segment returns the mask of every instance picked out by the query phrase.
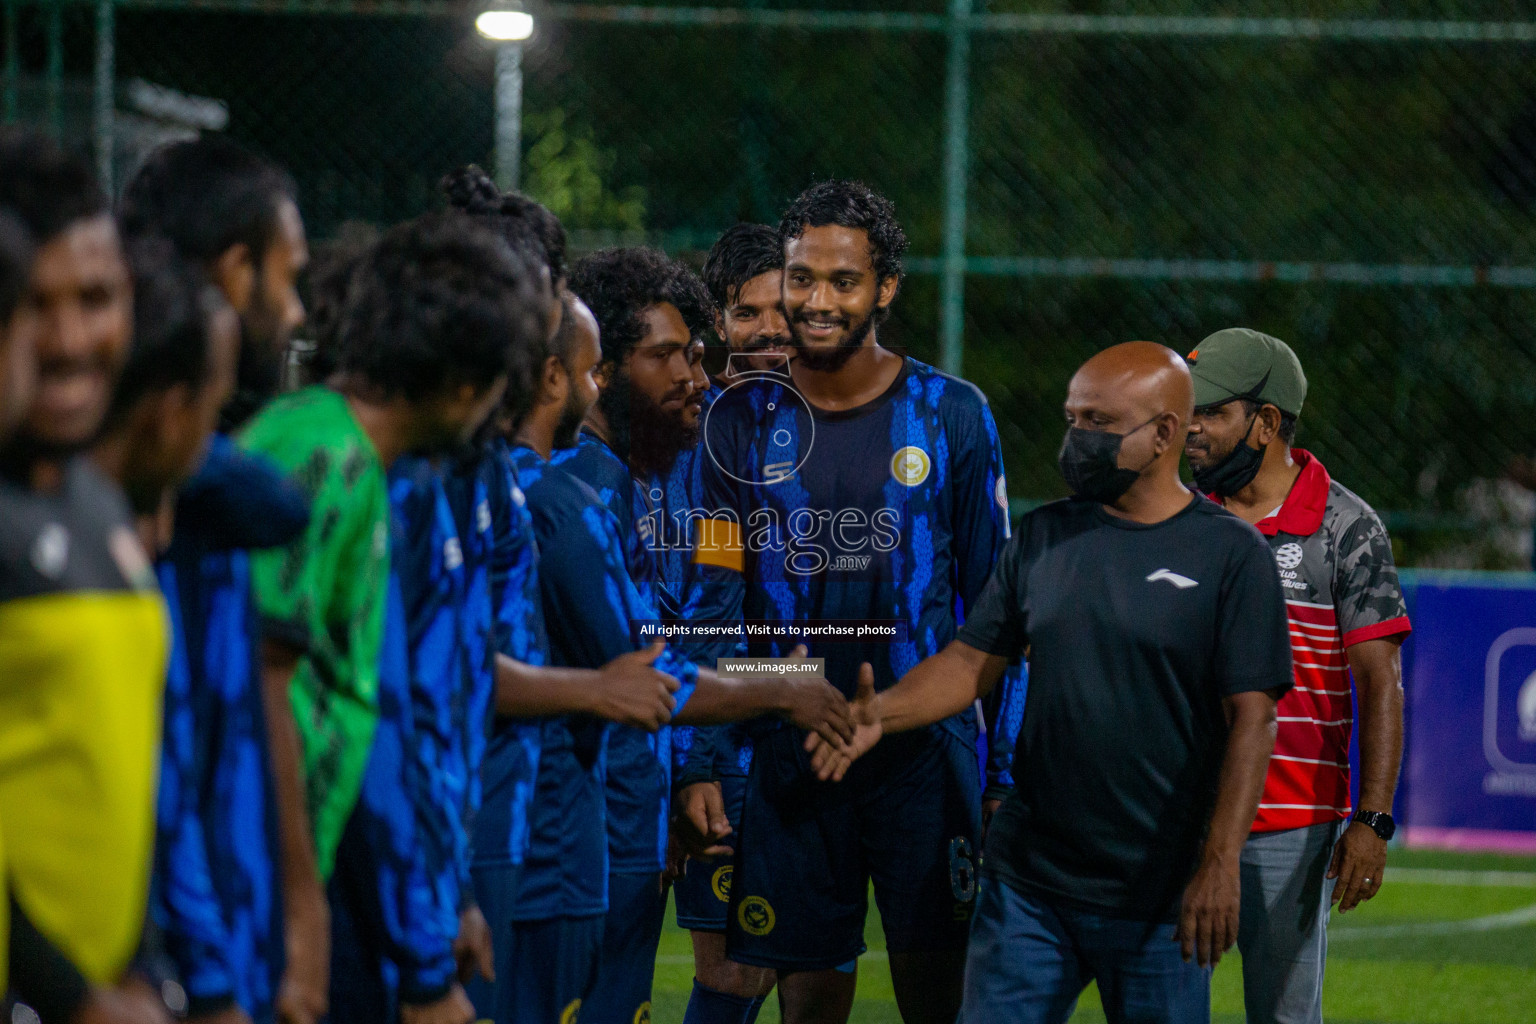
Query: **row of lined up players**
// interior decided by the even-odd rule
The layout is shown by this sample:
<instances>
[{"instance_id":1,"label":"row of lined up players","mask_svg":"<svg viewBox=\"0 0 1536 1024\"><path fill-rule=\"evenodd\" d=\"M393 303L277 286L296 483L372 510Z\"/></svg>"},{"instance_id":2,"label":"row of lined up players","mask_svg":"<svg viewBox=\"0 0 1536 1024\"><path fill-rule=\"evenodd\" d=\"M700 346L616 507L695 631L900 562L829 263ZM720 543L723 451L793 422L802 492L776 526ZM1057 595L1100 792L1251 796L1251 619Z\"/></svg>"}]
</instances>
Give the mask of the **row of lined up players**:
<instances>
[{"instance_id":1,"label":"row of lined up players","mask_svg":"<svg viewBox=\"0 0 1536 1024\"><path fill-rule=\"evenodd\" d=\"M1063 905L1119 920L1168 922L1164 1001L1179 1020L1236 934L1236 864L1215 856L1238 828L1334 844L1350 809L1334 778L1264 809L1275 702L1292 685L1285 607L1265 541L1177 482L1185 438L1204 491L1278 507L1305 485L1321 521L1285 543L1344 530L1368 552L1351 621L1291 625L1332 671L1307 691L1389 675L1406 621L1367 509L1289 442L1307 385L1293 352L1267 335L1221 331L1187 361L1146 342L1108 349L1073 377L1061 468L1078 499L1026 517L1012 542L997 431L980 390L876 343L900 285L906 241L889 201L857 182L819 182L797 198L778 227L737 225L711 251L702 277L650 248L606 249L566 266L564 229L548 210L465 167L443 180L448 210L332 246L308 270L310 347L291 365L308 253L295 187L283 170L219 136L171 145L148 158L113 211L80 160L25 129L0 139L0 305L4 350L0 635L0 848L7 888L9 991L46 1021L161 1021L167 1013L241 1021L633 1021L646 1017L668 883L694 939L697 979L687 1015L702 1024L750 1023L777 982L786 1019L843 1022L851 1005L868 885L874 879L903 1018L948 1022L960 1011L967 942L977 980L963 989L968 1018L1026 1001L1054 1020L1089 979L1068 976L1031 1003L1017 943L987 968L986 893L1028 894L1027 915ZM1079 659L1102 643L1150 649L1140 629L1199 649L1199 655L1042 670L1056 628L1031 573L1092 533L1097 568L1170 557L1169 537L1125 523L1196 532L1193 550L1219 581L1182 562L1102 582L1174 589L1114 596L1112 607L1152 600L1169 620L1058 638ZM642 646L634 624L742 619L903 621L898 641L824 644L825 674L732 679L710 669L734 642ZM742 535L752 511L855 510L871 521L898 507L895 540L846 577L796 569L792 547ZM1351 828L1329 868L1348 907L1380 888L1380 850ZM1365 804L1389 808L1397 752L1372 739ZM1119 744L1100 778L1082 775L1072 735ZM988 883L978 884L983 814L1001 806L1025 824L992 830ZM658 511L691 525L688 545L647 544ZM1102 723L1072 707L1070 679L1096 676ZM733 358L713 379L702 368L709 333L726 339ZM1073 836L1063 844L1033 802L1048 790ZM1128 795L1112 764L1142 765ZM1334 536L1320 559L1360 558ZM1127 707L1168 731L1125 727ZM1036 664L1025 723L1026 649ZM1147 673L1167 699L1147 707Z\"/></svg>"}]
</instances>

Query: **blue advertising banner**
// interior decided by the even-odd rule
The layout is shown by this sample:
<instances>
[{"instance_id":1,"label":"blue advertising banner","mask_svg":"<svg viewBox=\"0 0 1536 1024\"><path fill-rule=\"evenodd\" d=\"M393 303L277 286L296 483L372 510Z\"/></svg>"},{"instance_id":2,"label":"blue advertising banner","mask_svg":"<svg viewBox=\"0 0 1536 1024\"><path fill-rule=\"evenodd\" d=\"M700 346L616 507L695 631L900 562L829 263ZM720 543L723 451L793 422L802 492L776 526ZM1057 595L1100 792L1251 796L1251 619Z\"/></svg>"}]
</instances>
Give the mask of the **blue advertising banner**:
<instances>
[{"instance_id":1,"label":"blue advertising banner","mask_svg":"<svg viewBox=\"0 0 1536 1024\"><path fill-rule=\"evenodd\" d=\"M1408 731L1399 808L1407 844L1536 854L1536 575L1420 571L1402 573L1415 632L1404 649Z\"/></svg>"}]
</instances>

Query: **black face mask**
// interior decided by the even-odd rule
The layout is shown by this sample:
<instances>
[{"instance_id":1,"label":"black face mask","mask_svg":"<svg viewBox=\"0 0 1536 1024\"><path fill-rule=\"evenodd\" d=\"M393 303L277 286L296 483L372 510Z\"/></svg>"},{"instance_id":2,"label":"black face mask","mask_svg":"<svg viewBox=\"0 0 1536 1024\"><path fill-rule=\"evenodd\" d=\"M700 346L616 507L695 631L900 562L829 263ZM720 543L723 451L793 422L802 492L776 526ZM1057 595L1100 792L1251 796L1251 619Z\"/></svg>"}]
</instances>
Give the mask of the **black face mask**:
<instances>
[{"instance_id":1,"label":"black face mask","mask_svg":"<svg viewBox=\"0 0 1536 1024\"><path fill-rule=\"evenodd\" d=\"M1193 469L1194 482L1201 491L1222 498L1229 497L1239 492L1255 478L1263 462L1264 452L1249 446L1247 439L1255 417L1250 417L1245 433L1228 455L1218 462L1203 469Z\"/></svg>"},{"instance_id":2,"label":"black face mask","mask_svg":"<svg viewBox=\"0 0 1536 1024\"><path fill-rule=\"evenodd\" d=\"M1117 464L1123 440L1158 419L1154 417L1123 434L1069 427L1058 457L1061 473L1076 496L1108 505L1117 501L1135 482L1156 457L1139 469L1122 468Z\"/></svg>"}]
</instances>

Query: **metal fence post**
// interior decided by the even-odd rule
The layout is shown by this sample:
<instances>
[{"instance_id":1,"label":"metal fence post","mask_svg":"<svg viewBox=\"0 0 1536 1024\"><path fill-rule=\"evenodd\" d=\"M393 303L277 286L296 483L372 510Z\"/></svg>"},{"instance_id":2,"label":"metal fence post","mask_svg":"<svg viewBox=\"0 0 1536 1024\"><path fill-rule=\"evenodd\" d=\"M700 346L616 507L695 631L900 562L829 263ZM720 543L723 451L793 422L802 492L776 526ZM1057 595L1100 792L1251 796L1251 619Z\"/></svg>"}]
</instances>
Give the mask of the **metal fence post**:
<instances>
[{"instance_id":1,"label":"metal fence post","mask_svg":"<svg viewBox=\"0 0 1536 1024\"><path fill-rule=\"evenodd\" d=\"M968 106L971 0L950 0L948 29L949 39L946 85L944 171L944 228L942 266L940 344L941 368L958 376L963 370L965 258L968 155Z\"/></svg>"},{"instance_id":2,"label":"metal fence post","mask_svg":"<svg viewBox=\"0 0 1536 1024\"><path fill-rule=\"evenodd\" d=\"M5 32L3 100L3 110L0 110L0 119L7 123L15 121L18 116L18 84L20 72L18 35L19 27L17 0L4 0L4 28Z\"/></svg>"},{"instance_id":3,"label":"metal fence post","mask_svg":"<svg viewBox=\"0 0 1536 1024\"><path fill-rule=\"evenodd\" d=\"M63 23L63 0L48 0L46 7L45 29L46 45L45 90L45 106L47 125L55 137L62 135Z\"/></svg>"},{"instance_id":4,"label":"metal fence post","mask_svg":"<svg viewBox=\"0 0 1536 1024\"><path fill-rule=\"evenodd\" d=\"M114 196L114 173L115 29L114 0L98 0L97 5L93 108L93 129L99 185L108 196Z\"/></svg>"}]
</instances>

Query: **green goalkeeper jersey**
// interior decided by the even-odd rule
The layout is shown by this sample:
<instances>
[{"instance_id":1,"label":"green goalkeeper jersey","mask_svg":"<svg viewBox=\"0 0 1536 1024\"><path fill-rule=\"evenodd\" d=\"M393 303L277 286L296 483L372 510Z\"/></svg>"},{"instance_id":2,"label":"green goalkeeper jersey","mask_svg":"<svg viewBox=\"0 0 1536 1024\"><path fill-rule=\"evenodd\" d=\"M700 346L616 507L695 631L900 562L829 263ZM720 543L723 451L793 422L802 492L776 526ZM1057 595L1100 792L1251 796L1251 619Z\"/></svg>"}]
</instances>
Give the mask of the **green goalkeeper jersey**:
<instances>
[{"instance_id":1,"label":"green goalkeeper jersey","mask_svg":"<svg viewBox=\"0 0 1536 1024\"><path fill-rule=\"evenodd\" d=\"M245 447L274 459L292 474L311 499L311 520L303 534L287 546L252 553L253 586L265 636L288 644L303 652L289 690L302 746L306 799L322 878L330 875L340 837L358 795L378 716L378 672L389 566L389 507L385 466L341 395L325 387L312 387L277 399L253 420L240 438Z\"/></svg>"}]
</instances>

